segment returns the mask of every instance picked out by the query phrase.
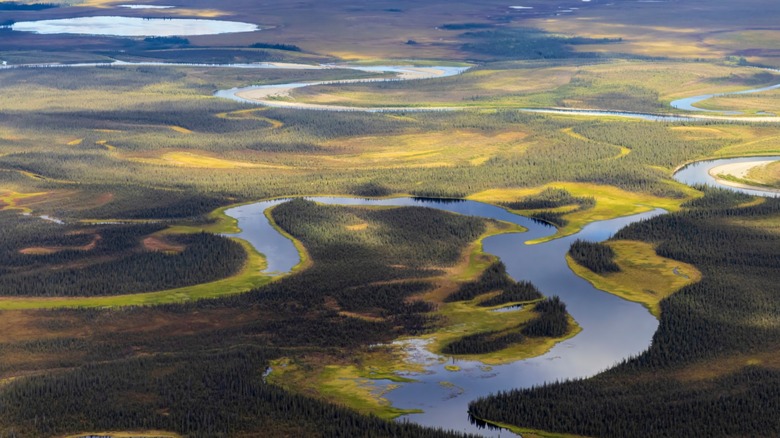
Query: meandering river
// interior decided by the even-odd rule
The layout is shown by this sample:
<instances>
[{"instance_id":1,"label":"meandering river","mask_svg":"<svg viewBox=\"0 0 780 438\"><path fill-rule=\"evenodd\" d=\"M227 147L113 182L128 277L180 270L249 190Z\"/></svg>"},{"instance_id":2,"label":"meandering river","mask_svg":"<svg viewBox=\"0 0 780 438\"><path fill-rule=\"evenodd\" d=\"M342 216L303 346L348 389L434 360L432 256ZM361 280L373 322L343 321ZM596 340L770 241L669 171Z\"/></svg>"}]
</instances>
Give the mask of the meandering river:
<instances>
[{"instance_id":1,"label":"meandering river","mask_svg":"<svg viewBox=\"0 0 780 438\"><path fill-rule=\"evenodd\" d=\"M409 416L407 420L425 425L449 428L492 436L501 432L478 429L470 423L467 413L467 404L475 398L511 388L532 386L555 380L591 376L647 348L657 328L657 321L644 307L598 290L568 269L565 256L572 241L579 238L595 241L605 240L621 228L633 222L664 213L659 209L632 216L592 223L575 235L535 245L526 245L526 241L555 234L555 228L492 205L471 201L443 202L439 200L407 198L369 199L334 197L307 198L325 204L373 206L415 206L433 208L450 212L511 222L527 228L527 232L496 236L483 240L484 250L499 257L507 267L507 271L514 279L532 281L546 296L559 295L566 303L569 311L583 329L579 335L554 347L550 352L542 356L505 365L489 367L475 361L458 361L459 372L447 371L448 358L437 356L427 351L423 341L412 339L401 342L414 361L425 365L425 372L409 376L418 382L404 384L384 396L396 407L422 409L425 413ZM247 240L268 258L267 273L278 274L289 272L300 260L295 245L272 226L264 214L266 210L287 200L269 200L228 209L226 214L237 219L242 232L236 236ZM378 381L379 385L390 383Z\"/></svg>"},{"instance_id":2,"label":"meandering river","mask_svg":"<svg viewBox=\"0 0 780 438\"><path fill-rule=\"evenodd\" d=\"M348 84L395 80L412 80L449 77L465 72L469 68L459 67L441 67L383 66L364 67L351 65L341 65L338 67L366 71L399 73L397 78L371 79L352 79L340 80L239 87L215 92L214 96L231 100L270 107L302 110L367 112L371 113L384 112L418 112L461 111L471 108L463 106L445 106L439 107L419 106L366 107L298 102L290 100L280 100L279 98L289 97L291 91L301 88L326 84ZM756 93L780 88L780 84L735 92L703 95L671 101L672 108L690 112L705 112L714 114L658 114L604 109L552 108L513 108L523 112L600 117L618 117L660 122L676 122L710 120L717 121L766 122L774 123L780 122L780 117L773 115L738 117L742 112L703 110L692 105L713 97L726 95Z\"/></svg>"},{"instance_id":3,"label":"meandering river","mask_svg":"<svg viewBox=\"0 0 780 438\"><path fill-rule=\"evenodd\" d=\"M305 103L278 99L282 97L287 97L292 90L305 87L329 84L348 84L374 82L441 78L460 74L467 71L469 67L438 66L422 67L407 65L366 66L350 64L321 64L269 63L265 62L255 63L217 64L112 61L108 62L63 64L57 63L17 64L2 63L0 70L24 68L75 68L117 66L167 66L258 69L330 69L337 68L379 73L396 73L397 77L389 78L350 79L329 81L300 82L284 84L264 85L254 85L215 91L214 96L239 102L272 107L302 110L370 112L425 112L458 111L466 110L472 108L463 106L445 106L439 107L419 106L367 107ZM513 108L524 112L597 117L617 117L662 122L709 121L729 121L779 123L780 116L770 114L757 116L739 116L742 112L734 111L717 111L698 108L692 105L713 97L737 94L756 93L780 88L780 84L733 92L710 94L680 99L671 102L671 106L688 113L648 113L603 109L575 108ZM690 114L697 111L701 114Z\"/></svg>"},{"instance_id":4,"label":"meandering river","mask_svg":"<svg viewBox=\"0 0 780 438\"><path fill-rule=\"evenodd\" d=\"M739 163L764 163L770 161L780 161L780 156L757 156L753 157L746 157L706 160L695 162L682 167L674 173L674 179L688 185L709 185L737 191L755 196L774 197L780 196L780 191L773 189L765 189L744 184L736 184L721 180L712 174L711 170L717 167L721 167Z\"/></svg>"},{"instance_id":5,"label":"meandering river","mask_svg":"<svg viewBox=\"0 0 780 438\"><path fill-rule=\"evenodd\" d=\"M425 341L416 338L398 342L409 353L410 361L426 366L424 372L410 375L416 382L403 384L384 395L396 408L422 409L425 413L408 416L405 420L429 426L442 427L489 436L510 436L511 432L480 429L470 422L467 412L468 401L502 390L538 385L551 381L591 376L647 349L657 328L657 321L642 305L626 301L597 289L571 271L566 264L565 255L575 238L601 242L628 224L665 213L659 209L636 215L592 223L577 234L536 245L527 245L528 241L555 234L555 228L495 206L472 201L449 201L409 198L371 199L340 197L313 197L307 199L324 204L372 206L413 206L433 208L450 212L511 222L527 228L527 232L490 237L483 241L484 250L499 257L507 267L507 271L514 279L531 281L547 296L558 295L565 301L571 314L581 326L582 332L572 339L560 343L547 353L541 356L504 365L488 367L477 361L457 361L458 371L449 371L446 366L451 364L450 358L435 355L426 349ZM292 241L278 232L265 216L266 210L289 200L277 199L238 206L227 210L226 214L237 219L241 232L235 236L247 240L260 252L267 256L268 264L266 272L271 275L288 274L301 260ZM702 184L718 185L717 180L709 174L709 169L729 163L780 159L776 157L738 158L697 162L680 169L675 175L676 179L689 185ZM725 187L760 196L776 196L773 192ZM380 386L391 382L377 381Z\"/></svg>"},{"instance_id":6,"label":"meandering river","mask_svg":"<svg viewBox=\"0 0 780 438\"><path fill-rule=\"evenodd\" d=\"M417 206L511 222L526 227L529 231L486 238L484 242L484 250L501 258L513 279L532 281L546 296L559 295L566 303L569 311L583 329L576 337L561 343L542 356L505 365L486 367L479 362L458 361L459 372L446 370L450 360L430 353L420 339L400 341L410 354L411 359L425 365L425 372L412 375L416 382L403 384L384 395L397 408L421 408L425 413L410 415L406 419L421 424L492 436L510 436L508 431L479 430L469 422L467 406L470 400L502 390L537 385L556 380L591 376L647 349L659 323L644 307L598 290L572 272L566 264L565 255L572 241L579 238L594 241L604 240L621 228L636 221L663 214L663 210L653 210L637 215L592 223L577 234L536 245L526 245L527 241L554 234L553 228L528 218L516 215L496 206L470 201L447 202L413 198L367 199L335 197L308 198L325 204L376 206ZM270 208L287 200L279 199L238 206L227 210L226 214L237 219L241 232L235 236L245 239L266 256L268 263L266 273L277 276L288 272L301 261L292 241L278 232L263 214ZM704 119L777 122L780 118L762 117L663 115L601 110L552 108L520 109L532 112L575 114L599 117L627 117L655 121L679 121ZM218 91L216 96L266 105L274 97L294 89L324 83L314 82L242 88ZM397 80L421 79L454 75L463 72L465 68L447 67L377 67L337 66L341 68L399 73ZM687 184L719 184L707 171L713 167L741 160L766 160L780 157L719 160L690 164L676 173L675 178ZM314 109L336 111L407 111L456 110L464 108L370 108L338 107L287 102L276 106L295 109ZM335 66L305 66L285 64L245 64L241 65L207 65L211 67L258 68L331 68ZM104 65L171 65L159 63L94 63L70 65L43 64L23 66L28 68L85 67ZM749 193L764 196L776 194L752 188L741 188ZM677 106L682 110L699 109L692 106L695 100ZM330 83L353 83L367 80L344 80ZM780 87L756 89L751 92Z\"/></svg>"}]
</instances>

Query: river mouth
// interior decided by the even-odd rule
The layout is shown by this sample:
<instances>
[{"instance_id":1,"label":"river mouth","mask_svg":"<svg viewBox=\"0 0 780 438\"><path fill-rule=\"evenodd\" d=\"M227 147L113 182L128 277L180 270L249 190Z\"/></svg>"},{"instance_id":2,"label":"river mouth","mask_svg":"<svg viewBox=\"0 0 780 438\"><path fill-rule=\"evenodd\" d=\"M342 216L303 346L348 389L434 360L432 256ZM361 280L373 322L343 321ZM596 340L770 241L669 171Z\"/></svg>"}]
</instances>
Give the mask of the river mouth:
<instances>
[{"instance_id":1,"label":"river mouth","mask_svg":"<svg viewBox=\"0 0 780 438\"><path fill-rule=\"evenodd\" d=\"M228 33L251 32L261 30L260 26L250 23L220 20L203 19L151 18L116 16L95 16L60 19L16 22L10 28L15 31L30 32L40 34L69 34L126 37L155 37L211 35Z\"/></svg>"}]
</instances>

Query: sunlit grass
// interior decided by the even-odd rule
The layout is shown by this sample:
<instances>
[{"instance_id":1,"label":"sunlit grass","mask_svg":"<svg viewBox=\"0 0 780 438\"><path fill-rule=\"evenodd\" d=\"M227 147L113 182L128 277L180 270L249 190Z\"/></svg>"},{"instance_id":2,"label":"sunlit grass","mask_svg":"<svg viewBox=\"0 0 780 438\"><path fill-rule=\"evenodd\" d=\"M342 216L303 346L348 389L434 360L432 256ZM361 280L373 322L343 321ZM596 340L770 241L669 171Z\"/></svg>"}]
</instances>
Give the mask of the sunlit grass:
<instances>
[{"instance_id":1,"label":"sunlit grass","mask_svg":"<svg viewBox=\"0 0 780 438\"><path fill-rule=\"evenodd\" d=\"M278 359L271 362L272 373L267 377L267 381L294 392L311 394L328 401L348 407L364 414L372 414L385 419L393 419L406 414L422 412L418 410L393 408L383 396L389 390L396 388L397 384L382 384L375 381L382 379L396 382L411 381L407 379L403 379L394 374L394 370L387 363L376 364L374 360L361 356L362 367L349 364L327 365L319 361L314 362L287 358Z\"/></svg>"},{"instance_id":2,"label":"sunlit grass","mask_svg":"<svg viewBox=\"0 0 780 438\"><path fill-rule=\"evenodd\" d=\"M571 257L567 256L568 265L576 274L592 283L597 288L631 301L638 302L646 306L656 317L660 317L660 301L687 285L697 282L701 279L701 273L692 265L658 256L651 244L635 241L610 241L605 243L614 250L616 255L614 260L622 271L600 275L576 263Z\"/></svg>"},{"instance_id":3,"label":"sunlit grass","mask_svg":"<svg viewBox=\"0 0 780 438\"><path fill-rule=\"evenodd\" d=\"M626 191L615 187L584 183L561 182L548 184L541 187L509 189L491 189L469 196L468 199L484 202L501 204L516 201L529 196L535 195L548 188L558 188L566 190L576 197L595 197L596 205L592 208L566 214L562 217L569 223L558 229L557 233L552 236L535 240L529 243L539 243L575 233L588 223L641 213L657 208L662 208L668 211L675 211L679 209L681 204L692 197L701 196L697 191L683 186L677 187L688 194L687 198L676 199L664 198L653 195ZM531 214L536 210L517 210L518 214Z\"/></svg>"},{"instance_id":4,"label":"sunlit grass","mask_svg":"<svg viewBox=\"0 0 780 438\"><path fill-rule=\"evenodd\" d=\"M214 169L231 169L246 168L269 167L256 163L228 160L206 155L201 153L185 152L178 151L174 152L165 152L154 157L130 157L129 160L146 164L197 168Z\"/></svg>"},{"instance_id":5,"label":"sunlit grass","mask_svg":"<svg viewBox=\"0 0 780 438\"><path fill-rule=\"evenodd\" d=\"M719 96L700 102L697 106L704 109L723 111L739 111L749 115L755 115L761 113L768 113L775 114L780 113L780 88L779 89L752 94Z\"/></svg>"},{"instance_id":6,"label":"sunlit grass","mask_svg":"<svg viewBox=\"0 0 780 438\"><path fill-rule=\"evenodd\" d=\"M763 166L754 167L747 172L747 179L767 185L776 186L780 185L780 162L777 161Z\"/></svg>"},{"instance_id":7,"label":"sunlit grass","mask_svg":"<svg viewBox=\"0 0 780 438\"><path fill-rule=\"evenodd\" d=\"M455 130L446 132L438 132L358 137L334 140L326 145L336 153L317 156L324 167L437 167L469 164L478 166L497 154L507 152L522 153L528 146L524 141L528 134L518 130L496 133L485 133L477 131Z\"/></svg>"}]
</instances>

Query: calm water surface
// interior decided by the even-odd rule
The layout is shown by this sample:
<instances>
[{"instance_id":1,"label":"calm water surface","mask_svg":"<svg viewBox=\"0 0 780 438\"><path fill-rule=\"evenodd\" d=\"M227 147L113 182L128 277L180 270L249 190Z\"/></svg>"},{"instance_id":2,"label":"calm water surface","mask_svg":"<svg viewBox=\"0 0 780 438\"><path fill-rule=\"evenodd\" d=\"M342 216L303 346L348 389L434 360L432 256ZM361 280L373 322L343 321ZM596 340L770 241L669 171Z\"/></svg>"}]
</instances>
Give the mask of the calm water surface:
<instances>
[{"instance_id":1,"label":"calm water surface","mask_svg":"<svg viewBox=\"0 0 780 438\"><path fill-rule=\"evenodd\" d=\"M754 157L746 157L723 159L699 161L687 165L678 170L674 175L674 179L688 185L708 185L723 188L740 192L755 196L772 197L776 197L780 195L777 191L765 190L758 188L734 187L723 184L709 174L709 170L719 166L736 163L742 163L766 161L776 161L780 160L780 156L758 156Z\"/></svg>"},{"instance_id":2,"label":"calm water surface","mask_svg":"<svg viewBox=\"0 0 780 438\"><path fill-rule=\"evenodd\" d=\"M647 348L657 328L657 320L641 305L626 301L596 289L569 270L564 257L572 241L579 238L597 241L606 239L627 224L663 213L660 209L637 215L589 224L579 234L536 245L526 245L526 241L554 234L555 228L531 219L513 214L501 208L473 201L443 202L429 199L399 198L374 200L370 199L329 197L307 198L325 204L373 206L416 206L433 208L450 212L507 221L526 227L528 232L496 236L484 240L484 250L501 258L513 279L531 281L547 296L558 295L565 301L570 312L584 330L574 338L560 344L543 356L502 366L487 367L478 362L457 361L460 371L454 372L444 369L452 360L429 353L421 340L400 341L411 354L412 360L426 365L425 373L409 375L418 382L404 384L384 396L396 407L424 409L425 413L408 416L405 421L492 436L510 436L509 432L478 429L468 421L467 406L469 401L501 390L537 385L559 379L591 376ZM287 272L300 261L297 251L290 240L280 235L271 225L263 214L264 210L287 200L270 200L228 209L225 214L237 218L242 232L236 236L247 239L261 252L268 256L268 271L277 274Z\"/></svg>"},{"instance_id":3,"label":"calm water surface","mask_svg":"<svg viewBox=\"0 0 780 438\"><path fill-rule=\"evenodd\" d=\"M11 26L12 30L30 32L41 34L71 34L117 36L182 36L209 35L242 32L253 32L261 29L256 24L221 20L199 19L182 19L129 17L117 16L93 16L62 19L17 22Z\"/></svg>"}]
</instances>

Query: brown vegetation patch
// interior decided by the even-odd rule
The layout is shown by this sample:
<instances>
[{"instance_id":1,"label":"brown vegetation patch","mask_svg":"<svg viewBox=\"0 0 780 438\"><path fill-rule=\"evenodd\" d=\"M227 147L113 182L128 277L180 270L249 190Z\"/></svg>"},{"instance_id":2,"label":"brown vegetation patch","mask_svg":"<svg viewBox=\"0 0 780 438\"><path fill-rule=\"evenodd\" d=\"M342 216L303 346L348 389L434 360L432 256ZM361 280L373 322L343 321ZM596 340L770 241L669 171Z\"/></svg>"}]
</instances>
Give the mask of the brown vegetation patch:
<instances>
[{"instance_id":1,"label":"brown vegetation patch","mask_svg":"<svg viewBox=\"0 0 780 438\"><path fill-rule=\"evenodd\" d=\"M683 381L698 381L714 379L738 372L743 368L749 366L760 366L765 368L780 369L780 352L776 351L770 351L753 354L724 357L697 363L687 366L675 372L674 377Z\"/></svg>"},{"instance_id":2,"label":"brown vegetation patch","mask_svg":"<svg viewBox=\"0 0 780 438\"><path fill-rule=\"evenodd\" d=\"M381 322L385 319L380 317L363 313L350 312L346 311L341 311L338 315L354 318L360 319L365 321L376 322Z\"/></svg>"},{"instance_id":3,"label":"brown vegetation patch","mask_svg":"<svg viewBox=\"0 0 780 438\"><path fill-rule=\"evenodd\" d=\"M143 239L143 244L144 248L150 251L155 251L169 253L181 253L186 248L185 245L173 243L161 236L150 236Z\"/></svg>"},{"instance_id":4,"label":"brown vegetation patch","mask_svg":"<svg viewBox=\"0 0 780 438\"><path fill-rule=\"evenodd\" d=\"M76 323L76 318L65 316L65 315L54 317L44 311L2 311L0 315L0 343L19 342L38 339L50 339L60 337L80 337L89 332L88 328Z\"/></svg>"},{"instance_id":5,"label":"brown vegetation patch","mask_svg":"<svg viewBox=\"0 0 780 438\"><path fill-rule=\"evenodd\" d=\"M336 299L331 296L326 296L324 299L324 305L327 309L339 312L341 308Z\"/></svg>"},{"instance_id":6,"label":"brown vegetation patch","mask_svg":"<svg viewBox=\"0 0 780 438\"><path fill-rule=\"evenodd\" d=\"M99 207L107 204L113 200L114 198L114 194L109 192L101 194L96 198L95 197L95 202L94 207Z\"/></svg>"},{"instance_id":7,"label":"brown vegetation patch","mask_svg":"<svg viewBox=\"0 0 780 438\"><path fill-rule=\"evenodd\" d=\"M34 194L30 196L19 198L15 205L26 210L36 210L47 205L52 205L63 206L71 203L73 197L79 192L73 191L66 191L54 191Z\"/></svg>"},{"instance_id":8,"label":"brown vegetation patch","mask_svg":"<svg viewBox=\"0 0 780 438\"><path fill-rule=\"evenodd\" d=\"M60 246L38 247L30 247L19 250L19 253L27 255L44 255L56 253L68 250L91 251L96 247L97 243L102 237L96 233L91 242L85 245L79 246Z\"/></svg>"}]
</instances>

